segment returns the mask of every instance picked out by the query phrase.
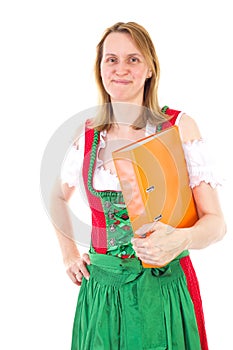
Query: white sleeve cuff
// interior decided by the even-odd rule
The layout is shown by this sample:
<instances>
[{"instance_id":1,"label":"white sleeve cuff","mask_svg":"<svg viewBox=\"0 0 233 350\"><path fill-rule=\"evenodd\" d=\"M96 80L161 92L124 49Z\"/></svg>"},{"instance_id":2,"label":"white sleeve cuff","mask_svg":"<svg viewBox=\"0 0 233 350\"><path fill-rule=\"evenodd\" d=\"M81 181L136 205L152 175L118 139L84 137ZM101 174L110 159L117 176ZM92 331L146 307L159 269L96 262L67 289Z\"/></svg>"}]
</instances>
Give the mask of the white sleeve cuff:
<instances>
[{"instance_id":1,"label":"white sleeve cuff","mask_svg":"<svg viewBox=\"0 0 233 350\"><path fill-rule=\"evenodd\" d=\"M203 181L209 184L214 188L219 185L222 185L223 181L223 178L221 178L217 170L214 162L210 155L209 151L205 142L201 139L202 140L196 140L187 143L183 143L183 148L187 165L188 173L189 173L190 187L193 188L199 185Z\"/></svg>"},{"instance_id":2,"label":"white sleeve cuff","mask_svg":"<svg viewBox=\"0 0 233 350\"><path fill-rule=\"evenodd\" d=\"M82 135L79 140L78 144L78 148L77 149L77 145L72 145L71 147L68 151L63 162L61 170L61 180L63 184L66 183L70 186L68 187L78 186L80 176L82 176L81 171L82 173L82 168L84 156L84 135Z\"/></svg>"}]
</instances>

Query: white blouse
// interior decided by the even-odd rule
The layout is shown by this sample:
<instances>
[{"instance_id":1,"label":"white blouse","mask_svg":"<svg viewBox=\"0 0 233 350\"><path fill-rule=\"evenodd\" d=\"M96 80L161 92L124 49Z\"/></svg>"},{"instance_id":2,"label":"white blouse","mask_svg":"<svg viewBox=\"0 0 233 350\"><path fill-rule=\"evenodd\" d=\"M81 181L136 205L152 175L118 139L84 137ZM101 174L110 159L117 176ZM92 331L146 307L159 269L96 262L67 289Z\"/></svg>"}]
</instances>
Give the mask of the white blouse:
<instances>
[{"instance_id":1,"label":"white blouse","mask_svg":"<svg viewBox=\"0 0 233 350\"><path fill-rule=\"evenodd\" d=\"M213 160L210 156L210 153L204 140L200 139L201 140L196 140L186 143L182 143L188 171L190 187L193 188L198 185L203 181L209 184L214 188L218 185L222 185L222 180L218 175ZM78 148L74 145L69 149L63 163L61 171L61 177L62 183L67 183L69 187L78 186L79 182L82 177L82 167L84 156L84 131L79 139L79 143ZM118 178L116 174L112 174L109 170L104 169L103 161L100 160L98 156L100 149L104 148L106 143L105 144L106 131L102 131L100 134L100 142L98 147L95 171L94 170L93 184L94 188L101 191L106 190L120 191L120 187ZM148 124L146 128L145 136L155 133L155 127ZM183 113L180 113L176 121L176 125L179 125L180 118Z\"/></svg>"}]
</instances>

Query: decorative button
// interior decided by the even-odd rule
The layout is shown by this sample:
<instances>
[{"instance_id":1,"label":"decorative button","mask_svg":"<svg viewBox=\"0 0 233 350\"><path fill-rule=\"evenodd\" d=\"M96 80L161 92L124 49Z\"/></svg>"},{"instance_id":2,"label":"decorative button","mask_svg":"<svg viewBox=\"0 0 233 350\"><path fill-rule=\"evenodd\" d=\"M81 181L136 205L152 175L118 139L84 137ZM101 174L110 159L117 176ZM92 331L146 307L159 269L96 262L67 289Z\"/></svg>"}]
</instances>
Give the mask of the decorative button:
<instances>
[{"instance_id":1,"label":"decorative button","mask_svg":"<svg viewBox=\"0 0 233 350\"><path fill-rule=\"evenodd\" d=\"M111 246L115 246L115 239L113 238L111 238L109 242L110 247Z\"/></svg>"},{"instance_id":2,"label":"decorative button","mask_svg":"<svg viewBox=\"0 0 233 350\"><path fill-rule=\"evenodd\" d=\"M116 230L115 225L111 224L113 225L110 225L110 231L113 232Z\"/></svg>"},{"instance_id":3,"label":"decorative button","mask_svg":"<svg viewBox=\"0 0 233 350\"><path fill-rule=\"evenodd\" d=\"M114 213L109 212L108 215L109 219L114 219Z\"/></svg>"}]
</instances>

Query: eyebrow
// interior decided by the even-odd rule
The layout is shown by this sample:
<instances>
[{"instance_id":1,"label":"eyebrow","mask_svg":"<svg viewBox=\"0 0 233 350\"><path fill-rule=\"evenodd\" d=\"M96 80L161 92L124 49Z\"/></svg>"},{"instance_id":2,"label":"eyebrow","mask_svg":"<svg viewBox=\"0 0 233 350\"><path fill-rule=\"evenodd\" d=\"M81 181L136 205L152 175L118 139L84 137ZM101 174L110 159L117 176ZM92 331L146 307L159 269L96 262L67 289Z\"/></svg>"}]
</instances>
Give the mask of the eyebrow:
<instances>
[{"instance_id":1,"label":"eyebrow","mask_svg":"<svg viewBox=\"0 0 233 350\"><path fill-rule=\"evenodd\" d=\"M127 57L134 56L142 56L142 54L138 53L131 53L126 55ZM105 56L117 56L117 54L113 53L107 53L103 56L107 57Z\"/></svg>"}]
</instances>

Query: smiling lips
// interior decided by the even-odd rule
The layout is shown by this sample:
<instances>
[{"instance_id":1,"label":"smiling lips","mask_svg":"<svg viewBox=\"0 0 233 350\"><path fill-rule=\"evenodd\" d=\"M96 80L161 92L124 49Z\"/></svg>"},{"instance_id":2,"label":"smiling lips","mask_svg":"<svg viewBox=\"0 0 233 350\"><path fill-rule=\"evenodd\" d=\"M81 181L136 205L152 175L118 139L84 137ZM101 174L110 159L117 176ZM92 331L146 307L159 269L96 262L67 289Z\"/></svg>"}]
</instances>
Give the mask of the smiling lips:
<instances>
[{"instance_id":1,"label":"smiling lips","mask_svg":"<svg viewBox=\"0 0 233 350\"><path fill-rule=\"evenodd\" d=\"M127 85L131 83L130 80L115 79L113 79L112 82L118 84Z\"/></svg>"}]
</instances>

